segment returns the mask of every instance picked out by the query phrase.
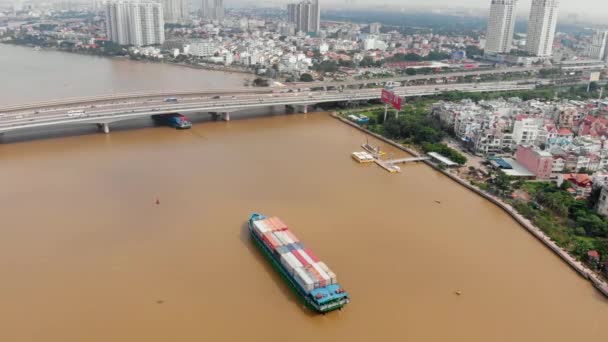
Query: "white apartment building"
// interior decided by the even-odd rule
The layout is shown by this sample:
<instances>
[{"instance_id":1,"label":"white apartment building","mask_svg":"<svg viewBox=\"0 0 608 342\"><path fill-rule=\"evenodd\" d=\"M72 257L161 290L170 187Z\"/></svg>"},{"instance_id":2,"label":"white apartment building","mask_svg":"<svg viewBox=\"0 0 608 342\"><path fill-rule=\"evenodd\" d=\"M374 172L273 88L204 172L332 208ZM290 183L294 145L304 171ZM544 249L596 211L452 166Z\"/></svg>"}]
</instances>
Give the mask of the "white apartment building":
<instances>
[{"instance_id":1,"label":"white apartment building","mask_svg":"<svg viewBox=\"0 0 608 342\"><path fill-rule=\"evenodd\" d=\"M474 153L479 155L494 154L502 153L506 149L512 148L512 142L513 142L511 133L503 133L495 134L491 132L475 132L473 142L474 143L473 148Z\"/></svg>"},{"instance_id":2,"label":"white apartment building","mask_svg":"<svg viewBox=\"0 0 608 342\"><path fill-rule=\"evenodd\" d=\"M518 117L513 126L513 137L512 137L514 145L519 145L530 146L534 144L538 136L539 126L537 118L524 118Z\"/></svg>"},{"instance_id":3,"label":"white apartment building","mask_svg":"<svg viewBox=\"0 0 608 342\"><path fill-rule=\"evenodd\" d=\"M369 37L363 41L363 49L366 50L380 50L385 51L388 47L388 45L383 41L376 39L378 38L372 37L371 36Z\"/></svg>"},{"instance_id":4,"label":"white apartment building","mask_svg":"<svg viewBox=\"0 0 608 342\"><path fill-rule=\"evenodd\" d=\"M207 40L202 40L196 41L191 42L188 53L191 55L199 57L206 57L213 56L217 50L218 46L215 42Z\"/></svg>"},{"instance_id":5,"label":"white apartment building","mask_svg":"<svg viewBox=\"0 0 608 342\"><path fill-rule=\"evenodd\" d=\"M164 33L164 27L163 10L161 4L155 2L141 1L120 1L106 2L106 28L107 38L111 41L121 45L132 45L137 46L156 45L163 44L165 38Z\"/></svg>"},{"instance_id":6,"label":"white apartment building","mask_svg":"<svg viewBox=\"0 0 608 342\"><path fill-rule=\"evenodd\" d=\"M526 46L526 51L538 57L551 57L557 21L559 0L532 0L531 10L528 25L528 30Z\"/></svg>"},{"instance_id":7,"label":"white apartment building","mask_svg":"<svg viewBox=\"0 0 608 342\"><path fill-rule=\"evenodd\" d=\"M588 48L587 54L590 58L599 60L608 61L608 52L607 48L608 38L608 31L604 30L594 30L594 35L593 33L592 39Z\"/></svg>"},{"instance_id":8,"label":"white apartment building","mask_svg":"<svg viewBox=\"0 0 608 342\"><path fill-rule=\"evenodd\" d=\"M485 51L489 53L508 53L511 49L516 16L516 10L517 0L492 0L491 5L486 38Z\"/></svg>"},{"instance_id":9,"label":"white apartment building","mask_svg":"<svg viewBox=\"0 0 608 342\"><path fill-rule=\"evenodd\" d=\"M319 0L309 0L294 4L287 4L287 18L290 23L294 23L296 26L296 30L305 33L318 33L320 30L320 9Z\"/></svg>"},{"instance_id":10,"label":"white apartment building","mask_svg":"<svg viewBox=\"0 0 608 342\"><path fill-rule=\"evenodd\" d=\"M223 0L202 0L202 4L201 13L203 18L211 20L218 20L220 21L224 19L225 15L225 10Z\"/></svg>"}]
</instances>

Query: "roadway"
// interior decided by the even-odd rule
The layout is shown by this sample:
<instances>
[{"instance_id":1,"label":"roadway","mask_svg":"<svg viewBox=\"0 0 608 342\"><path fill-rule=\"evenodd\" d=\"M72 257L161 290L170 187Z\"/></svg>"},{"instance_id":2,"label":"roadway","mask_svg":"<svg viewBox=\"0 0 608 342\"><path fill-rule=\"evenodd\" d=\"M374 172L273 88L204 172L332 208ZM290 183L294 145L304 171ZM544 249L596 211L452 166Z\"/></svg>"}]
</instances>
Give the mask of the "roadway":
<instances>
[{"instance_id":1,"label":"roadway","mask_svg":"<svg viewBox=\"0 0 608 342\"><path fill-rule=\"evenodd\" d=\"M301 106L305 113L308 105L333 102L359 101L379 99L381 90L376 88L366 88L353 90L348 89L343 91L336 90L328 91L271 93L253 94L239 92L232 95L213 96L200 94L192 95L176 96L177 102L173 103L165 102L163 97L128 98L122 101L100 101L93 104L75 103L77 104L19 108L2 112L0 119L0 133L20 129L65 124L85 123L103 125L105 132L109 130L107 125L113 122L157 114L177 112L182 113L204 113L215 112L224 113L229 119L229 113L246 109L281 105L290 106ZM477 92L486 92L512 90L528 90L533 89L535 85L521 85L516 82L492 82L488 83L398 87L394 90L397 95L405 97L412 97L439 94L448 91ZM82 114L68 114L68 111L80 110Z\"/></svg>"},{"instance_id":2,"label":"roadway","mask_svg":"<svg viewBox=\"0 0 608 342\"><path fill-rule=\"evenodd\" d=\"M303 82L285 83L285 87L289 88L316 87L340 87L357 85L376 84L383 84L389 82L405 82L436 79L448 79L461 78L469 76L477 76L493 74L521 73L526 72L536 73L542 67L514 67L512 68L501 68L485 70L476 70L455 72L443 73L437 73L425 75L419 75L403 76L379 78L355 80L327 82Z\"/></svg>"}]
</instances>

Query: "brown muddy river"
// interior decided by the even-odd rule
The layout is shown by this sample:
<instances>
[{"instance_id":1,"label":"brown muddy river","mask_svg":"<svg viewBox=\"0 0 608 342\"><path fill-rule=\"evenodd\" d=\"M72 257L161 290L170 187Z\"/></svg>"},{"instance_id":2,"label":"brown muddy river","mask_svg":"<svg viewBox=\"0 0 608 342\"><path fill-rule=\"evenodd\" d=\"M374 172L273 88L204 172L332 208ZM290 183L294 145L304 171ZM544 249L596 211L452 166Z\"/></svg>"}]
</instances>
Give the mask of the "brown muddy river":
<instances>
[{"instance_id":1,"label":"brown muddy river","mask_svg":"<svg viewBox=\"0 0 608 342\"><path fill-rule=\"evenodd\" d=\"M323 114L303 114L195 124L188 132L163 127L120 130L107 134L90 134L0 144L1 213L0 238L0 341L26 342L283 341L535 341L604 341L607 335L608 302L590 285L497 208L424 165L404 165L402 174L391 175L374 165L358 165L349 157L365 140L365 135ZM343 311L320 316L307 312L253 245L246 231L246 221L252 210L281 217L304 242L335 271L353 300Z\"/></svg>"}]
</instances>

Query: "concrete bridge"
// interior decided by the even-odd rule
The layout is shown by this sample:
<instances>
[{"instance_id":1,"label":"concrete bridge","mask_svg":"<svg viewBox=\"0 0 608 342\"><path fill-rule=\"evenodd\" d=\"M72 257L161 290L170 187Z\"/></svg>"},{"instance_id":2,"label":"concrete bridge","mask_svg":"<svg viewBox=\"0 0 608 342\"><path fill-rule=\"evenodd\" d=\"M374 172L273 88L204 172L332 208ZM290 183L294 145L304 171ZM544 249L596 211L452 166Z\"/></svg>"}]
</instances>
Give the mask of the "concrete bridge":
<instances>
[{"instance_id":1,"label":"concrete bridge","mask_svg":"<svg viewBox=\"0 0 608 342\"><path fill-rule=\"evenodd\" d=\"M185 114L190 113L217 113L225 120L229 120L232 113L247 109L274 106L291 106L302 112L306 113L310 105L325 103L358 101L380 99L380 89L369 89L292 92L274 92L270 89L258 90L254 88L246 92L241 89L216 91L172 93L174 102L167 102L164 94L153 95L148 94L113 97L98 97L77 99L69 101L61 101L0 108L0 133L29 128L71 124L97 124L104 132L109 133L111 123L156 114L177 112ZM534 85L524 85L513 82L493 82L489 83L399 87L394 90L397 95L405 97L413 97L438 94L449 91L474 92L486 92L534 89Z\"/></svg>"}]
</instances>

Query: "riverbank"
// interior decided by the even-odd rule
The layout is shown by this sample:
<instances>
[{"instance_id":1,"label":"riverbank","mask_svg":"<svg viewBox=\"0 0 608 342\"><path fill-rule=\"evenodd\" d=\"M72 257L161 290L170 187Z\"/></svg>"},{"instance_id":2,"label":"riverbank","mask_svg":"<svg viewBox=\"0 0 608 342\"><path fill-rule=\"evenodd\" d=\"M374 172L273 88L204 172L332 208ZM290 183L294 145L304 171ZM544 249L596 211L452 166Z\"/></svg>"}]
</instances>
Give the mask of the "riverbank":
<instances>
[{"instance_id":1,"label":"riverbank","mask_svg":"<svg viewBox=\"0 0 608 342\"><path fill-rule=\"evenodd\" d=\"M580 275L591 282L594 287L608 299L608 284L597 274L560 247L553 241L541 230L520 214L510 205L477 187L472 185L465 180L441 168L436 164L430 161L423 161L429 166L471 191L479 195L492 203L501 209L514 219L520 226L524 228L565 262ZM330 115L337 119L390 145L417 157L421 156L419 152L413 149L406 147L391 140L379 134L370 131L348 120L341 117L334 112Z\"/></svg>"}]
</instances>

